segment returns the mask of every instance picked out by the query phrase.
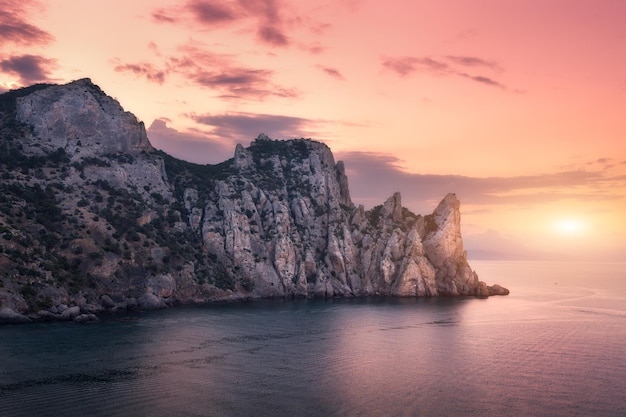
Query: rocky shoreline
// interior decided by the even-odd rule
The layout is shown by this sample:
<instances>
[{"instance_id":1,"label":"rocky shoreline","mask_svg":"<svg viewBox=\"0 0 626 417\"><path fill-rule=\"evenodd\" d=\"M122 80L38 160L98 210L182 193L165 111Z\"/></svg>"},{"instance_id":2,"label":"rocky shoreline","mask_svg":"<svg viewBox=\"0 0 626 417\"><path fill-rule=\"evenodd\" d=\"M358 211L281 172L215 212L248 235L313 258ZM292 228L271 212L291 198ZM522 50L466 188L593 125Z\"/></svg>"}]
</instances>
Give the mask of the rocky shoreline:
<instances>
[{"instance_id":1,"label":"rocky shoreline","mask_svg":"<svg viewBox=\"0 0 626 417\"><path fill-rule=\"evenodd\" d=\"M64 304L57 305L47 310L42 310L26 315L18 313L7 307L0 309L0 325L7 324L23 324L52 321L63 321L81 324L98 323L102 315L133 313L158 309L173 308L184 306L198 306L214 304L224 304L272 300L276 302L280 299L256 298L240 294L231 294L233 295L216 298L212 300L205 300L194 302L181 303L175 300L162 299L155 296L151 297L144 297L139 300L129 299L124 302L116 303L106 295L101 297L101 305L86 304L69 306ZM490 296L509 295L509 290L496 284L491 286L484 285L481 294L473 297L486 298ZM370 299L375 298L397 298L399 297L368 295L356 298ZM291 301L292 299L281 298L282 301ZM339 300L346 299L337 297L332 300ZM470 296L455 296L459 297L472 297ZM313 300L322 298L308 298ZM406 299L412 297L400 297Z\"/></svg>"}]
</instances>

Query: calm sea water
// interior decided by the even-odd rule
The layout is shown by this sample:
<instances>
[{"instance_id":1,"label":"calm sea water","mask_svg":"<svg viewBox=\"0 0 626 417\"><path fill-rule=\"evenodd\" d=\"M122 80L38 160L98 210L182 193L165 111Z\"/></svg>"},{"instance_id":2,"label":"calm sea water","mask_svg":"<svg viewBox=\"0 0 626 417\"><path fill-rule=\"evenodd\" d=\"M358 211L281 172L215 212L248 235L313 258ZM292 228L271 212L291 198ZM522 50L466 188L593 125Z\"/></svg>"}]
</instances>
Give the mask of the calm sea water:
<instances>
[{"instance_id":1,"label":"calm sea water","mask_svg":"<svg viewBox=\"0 0 626 417\"><path fill-rule=\"evenodd\" d=\"M112 316L95 325L55 323L0 327L0 416L8 416L426 416L626 416L626 264L577 264L473 261L472 265L486 282L497 282L511 289L511 296L485 299L408 299L268 302L172 309L127 316Z\"/></svg>"}]
</instances>

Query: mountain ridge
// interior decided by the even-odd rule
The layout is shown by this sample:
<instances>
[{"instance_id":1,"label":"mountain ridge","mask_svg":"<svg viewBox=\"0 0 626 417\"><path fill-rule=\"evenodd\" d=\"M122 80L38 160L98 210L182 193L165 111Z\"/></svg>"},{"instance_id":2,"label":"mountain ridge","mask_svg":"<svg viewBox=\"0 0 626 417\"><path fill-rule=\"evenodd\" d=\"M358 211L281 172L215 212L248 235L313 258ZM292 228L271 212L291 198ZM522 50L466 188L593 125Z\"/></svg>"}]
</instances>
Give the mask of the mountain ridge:
<instances>
[{"instance_id":1,"label":"mountain ridge","mask_svg":"<svg viewBox=\"0 0 626 417\"><path fill-rule=\"evenodd\" d=\"M38 85L0 95L0 168L2 179L0 205L0 321L9 322L49 319L95 320L97 312L166 307L173 304L279 297L347 297L377 295L406 296L484 296L509 293L499 286L486 286L469 266L460 233L460 204L454 194L448 194L431 215L420 216L401 206L401 194L396 193L383 204L368 211L352 204L344 164L336 161L327 145L307 139L277 141L261 134L247 147L237 144L233 158L216 165L199 165L179 160L151 147L142 123L87 78L64 85Z\"/></svg>"}]
</instances>

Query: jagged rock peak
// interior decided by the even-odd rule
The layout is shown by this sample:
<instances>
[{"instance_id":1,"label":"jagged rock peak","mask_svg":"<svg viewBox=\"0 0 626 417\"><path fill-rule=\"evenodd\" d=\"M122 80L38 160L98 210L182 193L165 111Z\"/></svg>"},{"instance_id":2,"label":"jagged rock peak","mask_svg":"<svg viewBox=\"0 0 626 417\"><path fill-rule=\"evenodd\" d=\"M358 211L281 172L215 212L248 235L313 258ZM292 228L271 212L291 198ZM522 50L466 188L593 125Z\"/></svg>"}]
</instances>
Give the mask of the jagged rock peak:
<instances>
[{"instance_id":1,"label":"jagged rock peak","mask_svg":"<svg viewBox=\"0 0 626 417\"><path fill-rule=\"evenodd\" d=\"M345 170L344 161L338 161L335 168L336 172L336 177L340 187L341 203L345 206L351 206L352 203L349 190L348 179Z\"/></svg>"},{"instance_id":2,"label":"jagged rock peak","mask_svg":"<svg viewBox=\"0 0 626 417\"><path fill-rule=\"evenodd\" d=\"M234 157L234 163L237 170L242 171L248 169L252 166L253 162L251 154L248 152L246 150L239 142L236 146Z\"/></svg>"},{"instance_id":3,"label":"jagged rock peak","mask_svg":"<svg viewBox=\"0 0 626 417\"><path fill-rule=\"evenodd\" d=\"M440 213L446 213L451 210L456 211L460 210L460 202L457 197L455 193L448 193L442 200L438 205L435 210L435 214Z\"/></svg>"},{"instance_id":4,"label":"jagged rock peak","mask_svg":"<svg viewBox=\"0 0 626 417\"><path fill-rule=\"evenodd\" d=\"M402 218L402 211L401 196L400 192L395 192L391 197L387 199L383 206L382 210L382 214L383 218L388 219L394 222L399 222Z\"/></svg>"},{"instance_id":5,"label":"jagged rock peak","mask_svg":"<svg viewBox=\"0 0 626 417\"><path fill-rule=\"evenodd\" d=\"M460 218L461 218L460 207L460 203L455 194L449 193L438 205L430 217L430 223L429 231L424 240L424 245L431 255L430 259L435 267L442 267L449 258L464 258L465 254L463 247Z\"/></svg>"},{"instance_id":6,"label":"jagged rock peak","mask_svg":"<svg viewBox=\"0 0 626 417\"><path fill-rule=\"evenodd\" d=\"M45 153L62 148L71 156L78 151L96 156L121 152L132 154L152 149L147 137L144 124L137 119L132 113L126 112L116 100L108 96L88 78L83 78L64 85L50 85L16 99L16 118L21 122L31 125L33 129L33 136L26 146L36 144Z\"/></svg>"}]
</instances>

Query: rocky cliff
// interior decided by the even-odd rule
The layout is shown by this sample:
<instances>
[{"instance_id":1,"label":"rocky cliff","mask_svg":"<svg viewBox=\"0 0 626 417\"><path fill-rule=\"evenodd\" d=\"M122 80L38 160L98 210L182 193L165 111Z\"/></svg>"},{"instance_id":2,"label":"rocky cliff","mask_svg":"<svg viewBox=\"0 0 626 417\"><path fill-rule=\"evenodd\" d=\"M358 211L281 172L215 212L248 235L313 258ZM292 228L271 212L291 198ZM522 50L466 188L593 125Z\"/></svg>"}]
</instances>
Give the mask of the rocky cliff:
<instances>
[{"instance_id":1,"label":"rocky cliff","mask_svg":"<svg viewBox=\"0 0 626 417\"><path fill-rule=\"evenodd\" d=\"M163 307L170 304L275 297L347 297L372 295L421 296L491 295L508 293L504 288L484 285L468 265L460 233L460 204L454 194L448 194L431 215L420 216L401 206L401 194L396 193L383 204L368 211L352 204L343 162L336 163L327 145L306 139L275 141L261 134L247 148L238 144L232 159L216 165L196 165L179 160L151 148L143 124L86 78L66 85L38 85L0 95L0 321L14 322L40 318L94 320L93 314L105 310Z\"/></svg>"}]
</instances>

